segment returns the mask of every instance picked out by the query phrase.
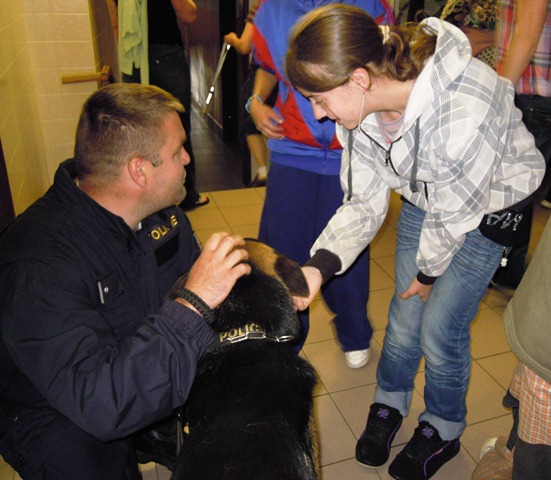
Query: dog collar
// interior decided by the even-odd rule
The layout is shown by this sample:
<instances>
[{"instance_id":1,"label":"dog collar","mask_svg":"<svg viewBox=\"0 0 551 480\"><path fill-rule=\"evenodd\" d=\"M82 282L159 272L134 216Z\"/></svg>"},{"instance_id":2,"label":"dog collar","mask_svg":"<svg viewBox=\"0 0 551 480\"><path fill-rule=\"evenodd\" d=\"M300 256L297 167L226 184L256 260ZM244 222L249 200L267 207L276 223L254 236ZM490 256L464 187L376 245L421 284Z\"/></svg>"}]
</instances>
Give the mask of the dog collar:
<instances>
[{"instance_id":1,"label":"dog collar","mask_svg":"<svg viewBox=\"0 0 551 480\"><path fill-rule=\"evenodd\" d=\"M223 332L219 333L220 346L242 342L248 340L267 340L281 343L290 341L295 338L291 335L287 335L279 336L269 335L261 329L261 327L256 324L252 323L241 327L233 329L227 332Z\"/></svg>"}]
</instances>

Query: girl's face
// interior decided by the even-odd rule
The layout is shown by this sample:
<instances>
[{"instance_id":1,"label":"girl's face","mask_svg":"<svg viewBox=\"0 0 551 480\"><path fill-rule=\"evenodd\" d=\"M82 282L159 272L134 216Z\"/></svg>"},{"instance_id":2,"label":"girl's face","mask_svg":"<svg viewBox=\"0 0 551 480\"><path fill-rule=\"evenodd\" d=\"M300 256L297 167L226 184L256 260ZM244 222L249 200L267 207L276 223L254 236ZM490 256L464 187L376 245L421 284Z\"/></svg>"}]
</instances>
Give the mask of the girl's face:
<instances>
[{"instance_id":1,"label":"girl's face","mask_svg":"<svg viewBox=\"0 0 551 480\"><path fill-rule=\"evenodd\" d=\"M311 102L315 118L319 120L327 117L349 130L356 128L366 115L366 109L365 100L368 93L357 84L351 80L345 84L326 92L320 93L309 92L299 88L298 90Z\"/></svg>"}]
</instances>

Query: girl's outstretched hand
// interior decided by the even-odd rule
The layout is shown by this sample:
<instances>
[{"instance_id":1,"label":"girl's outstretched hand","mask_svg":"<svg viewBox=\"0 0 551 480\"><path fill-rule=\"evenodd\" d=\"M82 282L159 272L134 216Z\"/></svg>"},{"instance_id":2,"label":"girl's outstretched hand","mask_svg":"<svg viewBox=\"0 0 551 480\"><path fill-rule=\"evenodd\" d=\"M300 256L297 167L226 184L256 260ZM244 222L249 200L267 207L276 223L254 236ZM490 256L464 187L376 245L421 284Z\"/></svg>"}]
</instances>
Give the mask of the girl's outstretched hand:
<instances>
[{"instance_id":1,"label":"girl's outstretched hand","mask_svg":"<svg viewBox=\"0 0 551 480\"><path fill-rule=\"evenodd\" d=\"M320 272L317 268L313 267L306 266L301 268L306 278L309 287L310 293L308 297L293 297L294 304L297 310L301 311L306 309L311 303L319 291L321 287L322 283L322 276Z\"/></svg>"}]
</instances>

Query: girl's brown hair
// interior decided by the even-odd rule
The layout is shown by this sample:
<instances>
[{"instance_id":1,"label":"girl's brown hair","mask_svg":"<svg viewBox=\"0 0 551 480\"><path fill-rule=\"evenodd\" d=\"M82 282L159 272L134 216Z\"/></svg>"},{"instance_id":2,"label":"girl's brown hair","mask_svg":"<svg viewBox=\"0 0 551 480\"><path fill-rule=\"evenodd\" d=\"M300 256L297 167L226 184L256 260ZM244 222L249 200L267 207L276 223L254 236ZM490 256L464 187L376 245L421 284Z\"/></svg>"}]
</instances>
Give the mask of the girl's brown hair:
<instances>
[{"instance_id":1,"label":"girl's brown hair","mask_svg":"<svg viewBox=\"0 0 551 480\"><path fill-rule=\"evenodd\" d=\"M435 33L425 26L410 24L403 27L384 27L389 29L387 39L372 17L363 10L354 6L342 4L332 4L312 10L301 18L293 29L286 58L286 69L287 77L294 86L310 92L323 92L331 90L348 82L351 74L358 68L363 68L372 76L383 75L391 79L402 81L414 80L419 75L427 59L434 53L436 42Z\"/></svg>"}]
</instances>

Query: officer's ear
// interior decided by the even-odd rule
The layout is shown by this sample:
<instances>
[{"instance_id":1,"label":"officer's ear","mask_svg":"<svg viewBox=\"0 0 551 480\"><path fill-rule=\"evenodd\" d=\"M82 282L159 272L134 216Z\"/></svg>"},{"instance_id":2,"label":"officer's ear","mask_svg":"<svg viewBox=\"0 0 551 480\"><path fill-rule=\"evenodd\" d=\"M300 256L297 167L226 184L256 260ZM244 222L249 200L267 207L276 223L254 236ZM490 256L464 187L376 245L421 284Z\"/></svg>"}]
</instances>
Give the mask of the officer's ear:
<instances>
[{"instance_id":1,"label":"officer's ear","mask_svg":"<svg viewBox=\"0 0 551 480\"><path fill-rule=\"evenodd\" d=\"M128 161L126 168L127 168L127 172L132 181L140 187L144 189L147 184L147 169L149 165L150 165L148 161L140 157L134 157Z\"/></svg>"}]
</instances>

